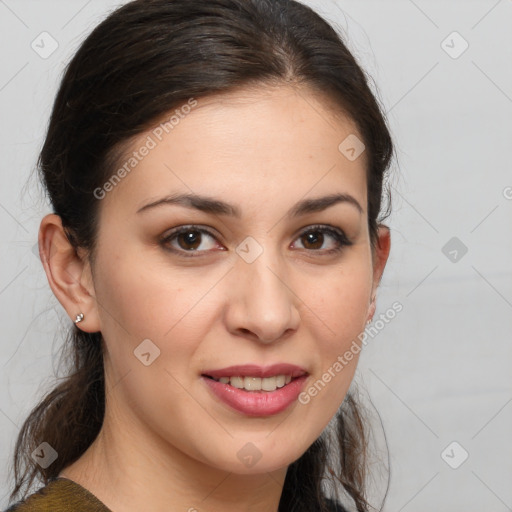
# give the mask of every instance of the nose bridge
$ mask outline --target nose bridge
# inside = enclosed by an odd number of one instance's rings
[[[294,295],[291,290],[291,283],[287,283],[287,274],[285,264],[275,249],[260,247],[259,253],[255,259],[244,258],[244,252],[240,253],[231,277],[233,281],[233,294],[230,308],[232,314],[230,324],[231,329],[250,331],[262,341],[269,342],[279,338],[289,329],[297,329],[299,316]],[[248,249],[241,243],[241,249]],[[250,251],[256,248],[249,245]]]

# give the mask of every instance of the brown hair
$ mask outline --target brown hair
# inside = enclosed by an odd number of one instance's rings
[[[368,79],[334,29],[312,9],[293,0],[136,0],[115,10],[87,36],[67,67],[54,103],[45,141],[38,160],[40,174],[55,213],[60,216],[67,236],[74,247],[85,249],[93,263],[98,220],[98,200],[93,192],[111,177],[119,155],[130,139],[150,128],[155,121],[193,97],[197,98],[246,86],[291,84],[307,86],[330,99],[355,122],[366,147],[368,203],[368,223],[372,248],[378,243],[377,228],[384,217],[381,212],[384,179],[393,153],[392,141],[381,109],[368,84]],[[45,484],[82,455],[99,433],[104,416],[105,390],[101,332],[87,333],[73,326],[69,333],[67,346],[72,362],[68,375],[32,411],[20,430],[14,453],[15,485],[10,498],[24,497],[36,477]],[[327,473],[341,483],[344,493],[352,499],[358,511],[369,510],[365,492],[367,439],[366,424],[354,397],[348,393],[335,418],[335,470],[328,461],[332,451],[326,432],[297,460],[288,467],[278,511],[300,511],[325,510],[326,505],[322,485]],[[46,469],[31,460],[30,452],[44,440],[58,452],[58,458]]]

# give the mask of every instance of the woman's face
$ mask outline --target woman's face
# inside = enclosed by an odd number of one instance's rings
[[[354,348],[369,316],[370,301],[387,255],[378,251],[373,266],[369,239],[364,152],[354,159],[361,147],[354,145],[356,130],[352,122],[333,118],[328,104],[308,92],[283,87],[199,99],[165,127],[158,126],[137,138],[118,168],[130,169],[115,186],[108,186],[100,205],[100,228],[93,278],[98,320],[106,344],[107,416],[122,433],[172,456],[183,455],[201,463],[235,473],[259,473],[282,468],[294,461],[317,439],[343,401],[355,371],[359,351]],[[289,367],[264,370],[275,364],[295,365],[306,375],[301,378]],[[204,375],[234,377],[245,373],[247,378],[216,382]],[[277,391],[236,390],[241,385],[263,386]],[[261,368],[222,370],[235,365],[254,365]],[[350,349],[354,358],[339,360]]]

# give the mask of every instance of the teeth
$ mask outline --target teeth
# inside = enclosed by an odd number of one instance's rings
[[[243,377],[239,376],[226,377],[222,377],[218,379],[213,379],[225,384],[229,384],[235,388],[242,389],[249,391],[274,391],[277,389],[282,387],[291,382],[292,378],[290,375],[276,375],[278,376],[264,378],[247,376]]]

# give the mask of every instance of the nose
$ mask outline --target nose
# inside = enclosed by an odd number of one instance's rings
[[[248,263],[241,258],[235,263],[235,267],[229,274],[228,292],[225,319],[229,332],[239,336],[243,336],[255,339],[263,343],[271,343],[298,329],[300,318],[297,304],[301,301],[294,292],[284,267],[276,264],[277,259],[272,257],[265,251],[254,262]]]

